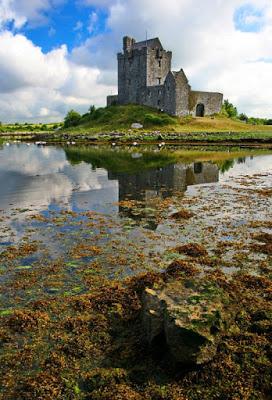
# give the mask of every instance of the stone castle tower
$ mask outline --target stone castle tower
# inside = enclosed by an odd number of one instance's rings
[[[118,95],[114,96],[108,96],[107,101],[107,105],[118,104],[122,105],[127,104],[137,104],[149,106],[163,111],[171,115],[180,116],[185,116],[189,115],[202,117],[205,115],[211,115],[220,112],[223,99],[223,94],[219,93],[192,91],[187,78],[183,70],[176,72],[171,71],[172,52],[164,50],[159,38],[152,39],[136,43],[135,39],[126,36],[123,39],[123,52],[117,54],[118,62]]]

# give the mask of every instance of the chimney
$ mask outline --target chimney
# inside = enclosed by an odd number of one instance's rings
[[[131,51],[132,47],[135,43],[135,39],[131,38],[132,37],[125,36],[123,39],[123,50],[124,52]]]

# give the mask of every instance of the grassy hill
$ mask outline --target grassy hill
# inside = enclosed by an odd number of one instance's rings
[[[104,108],[100,108],[84,115],[79,120],[77,125],[66,129],[70,132],[81,133],[79,132],[97,133],[101,132],[105,133],[115,131],[121,131],[128,132],[131,128],[131,123],[141,123],[144,127],[144,131],[153,133],[155,129],[161,132],[171,132],[175,133],[190,132],[267,132],[272,133],[272,126],[266,125],[255,125],[247,124],[241,121],[232,119],[219,115],[213,117],[195,118],[190,116],[181,118],[177,117],[173,117],[149,107],[136,105],[127,105],[125,106],[113,106]]]
[[[28,137],[37,140],[56,141],[79,140],[98,140],[105,142],[118,139],[122,143],[134,141],[144,142],[161,140],[181,142],[216,143],[230,142],[240,144],[244,141],[248,143],[267,144],[271,147],[272,139],[272,126],[248,123],[235,119],[229,118],[222,114],[204,118],[182,117],[174,117],[149,107],[137,105],[127,105],[125,106],[114,106],[96,109],[92,107],[88,113],[81,115],[74,111],[67,114],[73,117],[68,122],[66,117],[64,123],[42,125],[38,124],[24,124],[4,125],[0,126],[0,136],[22,138]],[[143,125],[143,129],[131,129],[132,123],[139,123]]]

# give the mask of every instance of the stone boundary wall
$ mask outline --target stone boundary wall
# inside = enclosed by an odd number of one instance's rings
[[[189,101],[189,111],[192,116],[196,116],[196,109],[198,104],[203,104],[205,108],[204,116],[205,115],[211,115],[217,113],[219,113],[221,110],[223,99],[223,94],[219,93],[212,92],[192,91],[190,92]]]
[[[107,107],[109,107],[109,106],[118,104],[118,95],[109,95],[111,96],[107,96]]]

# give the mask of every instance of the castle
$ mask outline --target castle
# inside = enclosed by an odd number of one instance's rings
[[[136,104],[149,106],[155,108],[175,116],[185,116],[190,115],[200,117],[214,114],[220,112],[224,95],[220,93],[193,91],[183,70],[177,72],[171,71],[172,52],[164,50],[159,38],[150,39],[142,42],[137,42],[132,38],[126,36],[123,39],[123,52],[117,54],[118,62],[118,95],[107,97],[107,105],[120,104]]]

